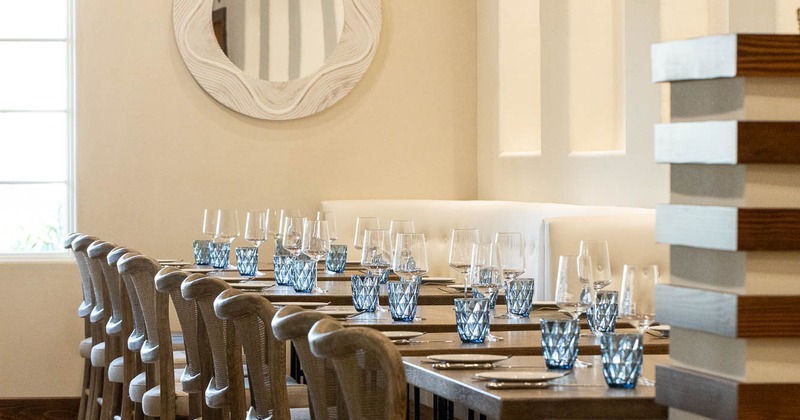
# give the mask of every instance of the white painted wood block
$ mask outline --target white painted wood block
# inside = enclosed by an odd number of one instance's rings
[[[737,233],[738,217],[737,208],[713,206],[661,205],[656,207],[656,238],[657,242],[670,244],[732,251],[737,249]]]

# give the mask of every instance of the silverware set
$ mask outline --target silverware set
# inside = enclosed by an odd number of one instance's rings
[[[423,340],[403,339],[395,339],[390,341],[395,344],[398,344],[402,345],[413,344],[436,343],[451,343],[455,341],[451,340]]]

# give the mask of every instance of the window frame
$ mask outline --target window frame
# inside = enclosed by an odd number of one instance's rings
[[[75,0],[65,0],[67,4],[67,23],[65,41],[66,73],[66,100],[64,112],[66,117],[66,178],[64,182],[66,189],[66,230],[65,235],[74,231],[76,224],[76,144],[76,139],[75,52]],[[72,257],[67,250],[60,248],[53,251],[23,251],[19,252],[0,250],[0,262],[60,261],[72,261]],[[18,39],[2,38],[0,42],[30,42],[63,41],[59,38],[22,38]],[[52,182],[24,181],[0,181],[1,185],[61,184]],[[0,112],[34,112],[62,112],[62,110],[22,110],[7,109]]]

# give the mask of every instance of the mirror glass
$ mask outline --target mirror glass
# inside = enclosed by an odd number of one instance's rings
[[[246,73],[259,79],[275,82],[279,82],[298,79],[317,72],[331,55],[339,42],[343,27],[344,9],[342,0],[214,0],[212,16],[215,35],[223,51],[233,64]]]

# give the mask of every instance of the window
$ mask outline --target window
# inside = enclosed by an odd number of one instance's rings
[[[72,62],[72,0],[0,0],[0,56],[3,60],[0,70],[0,198],[0,253],[7,254],[37,253],[60,251],[62,238],[71,230],[73,214],[73,160],[72,155],[73,123]]]

